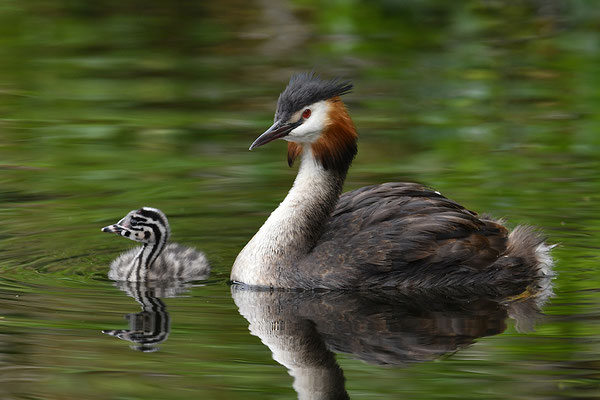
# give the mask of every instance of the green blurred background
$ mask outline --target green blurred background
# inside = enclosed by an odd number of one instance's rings
[[[474,210],[506,218],[510,227],[523,222],[541,227],[556,248],[556,293],[535,333],[520,334],[511,326],[504,334],[485,339],[439,363],[424,363],[405,369],[380,369],[340,354],[351,398],[470,398],[505,399],[594,398],[600,391],[600,275],[598,271],[600,234],[600,6],[593,0],[488,0],[455,2],[440,0],[229,1],[3,0],[0,4],[0,338],[1,398],[64,399],[239,398],[295,398],[290,378],[248,328],[230,297],[227,280],[234,257],[287,192],[296,171],[287,167],[284,142],[247,152],[248,145],[270,125],[277,98],[292,72],[314,70],[325,76],[352,79],[356,89],[345,98],[360,134],[359,153],[347,179],[346,190],[373,183],[404,180],[425,183]],[[100,334],[99,330],[123,325],[122,316],[138,306],[105,279],[110,261],[131,243],[101,234],[99,229],[141,205],[160,207],[170,218],[174,240],[203,249],[213,264],[212,279],[181,298],[166,300],[173,319],[173,333],[158,353],[143,354],[130,351],[125,344]]]

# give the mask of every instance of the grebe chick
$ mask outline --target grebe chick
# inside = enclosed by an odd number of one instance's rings
[[[204,254],[194,249],[174,243],[167,244],[170,234],[170,228],[165,213],[155,208],[144,207],[131,211],[122,219],[118,223],[102,228],[102,232],[113,233],[144,244],[122,254],[111,263],[108,277],[113,280],[120,281],[151,281],[170,280],[189,281],[206,279],[210,272],[210,266]]]
[[[517,227],[510,233],[499,221],[483,218],[437,192],[419,184],[396,182],[364,187],[341,195],[346,174],[357,151],[357,132],[340,96],[352,90],[352,83],[336,80],[322,80],[312,74],[297,74],[292,77],[287,87],[279,97],[273,125],[252,143],[250,150],[280,138],[288,141],[288,165],[299,157],[301,161],[297,177],[287,196],[238,255],[232,269],[231,280],[253,286],[308,289],[323,288],[353,289],[374,287],[411,288],[438,288],[445,287],[490,290],[506,296],[520,293],[539,279],[551,275],[552,260],[549,252],[550,248],[530,227]]]

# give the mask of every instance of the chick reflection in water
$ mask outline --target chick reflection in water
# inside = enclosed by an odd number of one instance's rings
[[[341,352],[371,364],[390,366],[399,366],[417,362],[430,361],[468,346],[481,337],[499,334],[505,330],[507,317],[514,318],[517,327],[532,327],[542,305],[552,292],[548,281],[537,287],[539,291],[531,291],[517,299],[503,300],[476,296],[471,293],[409,293],[393,292],[305,291],[301,292],[258,290],[239,285],[232,285],[232,295],[241,315],[248,320],[250,333],[260,338],[273,354],[273,359],[287,368],[294,381],[293,387],[297,391],[299,399],[349,399],[345,389],[343,372],[335,360],[334,352]]]
[[[210,273],[210,266],[204,254],[194,249],[174,243],[167,243],[170,236],[170,228],[165,213],[155,208],[144,207],[131,211],[117,223],[103,228],[102,232],[113,233],[144,244],[122,254],[111,263],[108,277],[116,281],[116,286],[135,299],[142,307],[142,312],[125,315],[130,325],[129,329],[103,330],[104,333],[135,343],[131,348],[142,351],[157,351],[156,344],[164,342],[168,337],[170,330],[170,318],[161,297],[176,297],[190,286],[187,282],[207,279]]]
[[[175,297],[187,289],[186,285],[179,283],[174,283],[167,287],[152,287],[142,282],[130,282],[123,281],[115,283],[117,287],[135,299],[142,306],[142,311],[138,313],[132,313],[125,315],[125,319],[129,322],[129,329],[121,329],[103,330],[104,333],[132,343],[131,348],[143,352],[153,352],[158,350],[157,344],[161,343],[167,340],[170,332],[170,316],[164,303],[158,296],[165,297]]]

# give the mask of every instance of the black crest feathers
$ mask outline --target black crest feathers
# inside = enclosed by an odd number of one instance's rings
[[[284,91],[280,94],[277,105],[277,110],[275,116],[275,120],[287,120],[289,116],[302,108],[319,101],[326,100],[349,93],[353,87],[352,83],[335,78],[330,80],[321,80],[318,75],[312,73],[299,73],[293,75]]]

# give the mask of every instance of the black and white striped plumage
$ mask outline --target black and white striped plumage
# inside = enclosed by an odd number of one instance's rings
[[[206,279],[210,271],[210,266],[204,254],[194,249],[174,243],[167,243],[170,236],[170,230],[167,218],[163,212],[155,208],[144,207],[130,212],[122,219],[118,223],[102,228],[102,232],[114,233],[144,244],[122,254],[111,263],[108,276],[111,280],[136,282],[172,280],[189,281]]]

